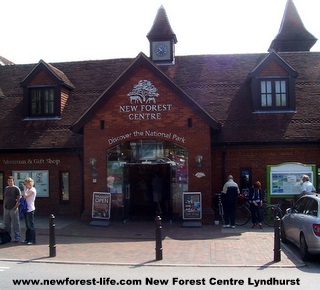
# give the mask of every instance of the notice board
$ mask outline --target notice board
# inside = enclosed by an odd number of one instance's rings
[[[308,175],[311,182],[314,183],[316,169],[316,165],[310,165],[298,163],[291,162],[277,165],[270,165],[267,167],[268,177],[268,190],[271,196],[279,196],[298,195],[301,193],[302,179],[302,175]]]
[[[182,203],[183,209],[183,219],[191,219],[193,220],[202,218],[202,207],[201,196],[201,192],[183,192],[183,198]]]
[[[99,219],[110,219],[111,203],[111,195],[110,193],[102,192],[93,192],[92,209],[92,218]]]

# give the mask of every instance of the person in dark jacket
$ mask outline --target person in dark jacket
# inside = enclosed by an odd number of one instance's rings
[[[224,223],[223,227],[226,228],[235,228],[235,213],[237,197],[240,193],[240,191],[237,183],[233,181],[233,177],[234,176],[230,175],[228,177],[228,181],[224,184],[222,192],[222,200],[224,212]]]
[[[261,207],[263,203],[261,188],[261,184],[259,180],[254,183],[254,186],[250,188],[249,193],[249,201],[251,213],[252,221],[252,227],[250,228],[255,228],[258,222],[258,225],[261,230],[262,228],[262,222]]]
[[[14,237],[14,241],[18,243],[19,241],[20,243],[20,232],[19,209],[19,200],[21,196],[21,192],[19,188],[14,183],[14,177],[9,175],[8,180],[8,185],[5,189],[4,193],[3,212],[4,225],[4,229],[11,235],[11,224],[13,227]]]

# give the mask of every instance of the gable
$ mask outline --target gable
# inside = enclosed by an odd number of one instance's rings
[[[53,77],[53,75],[46,71],[42,70],[39,71],[35,73],[35,74],[28,84],[29,85],[33,86],[38,85],[55,85],[57,81],[56,82],[56,78]]]
[[[268,64],[266,64],[264,68],[260,71],[258,75],[261,76],[289,76],[289,72],[282,66],[277,62],[275,60],[271,60]]]
[[[202,117],[212,128],[219,129],[219,124],[213,119],[193,100],[186,94],[150,61],[148,59],[142,52],[138,56],[127,69],[93,104],[81,117],[73,126],[73,131],[77,132],[81,131],[83,127],[96,113],[98,109],[102,106],[120,89],[127,89],[121,94],[127,98],[129,97],[127,96],[132,90],[132,86],[138,84],[140,81],[147,80],[146,75],[153,75],[152,80],[159,80],[174,92],[178,96],[183,99],[183,101]],[[143,105],[139,99],[136,99],[136,104],[141,109],[141,105]],[[127,109],[130,110],[134,110],[134,106],[133,106]],[[150,104],[145,104],[149,108]],[[115,110],[119,110],[119,108],[115,108]],[[154,109],[159,113],[158,109]],[[114,110],[110,110],[111,114]],[[143,116],[147,118],[147,114]],[[130,99],[133,103],[133,98]],[[129,83],[128,80],[132,80]],[[167,110],[170,107],[166,107]]]
[[[265,75],[269,74],[269,76],[277,76],[279,72],[280,74],[281,75],[292,75],[290,76],[295,77],[298,75],[296,71],[282,58],[276,53],[275,52],[271,52],[257,65],[249,75],[249,77],[253,78],[261,74],[261,73]]]
[[[71,91],[74,87],[65,74],[53,66],[41,60],[21,83],[23,90],[24,98],[23,96],[24,108],[24,117],[26,120],[33,119],[45,119],[60,118],[61,114],[64,109]]]

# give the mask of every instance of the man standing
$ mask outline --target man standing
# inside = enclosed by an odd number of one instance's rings
[[[235,213],[237,197],[240,192],[239,188],[237,183],[234,182],[232,174],[228,176],[228,181],[224,184],[222,192],[223,193],[222,198],[223,198],[224,216],[224,223],[223,227],[228,228],[228,227],[235,228]]]
[[[310,182],[309,177],[308,175],[303,175],[302,179],[303,185],[302,183],[301,195],[309,195],[314,194],[312,193],[316,192],[316,190],[312,183]]]
[[[20,232],[19,209],[19,200],[21,196],[21,192],[19,188],[18,187],[14,185],[14,178],[13,176],[9,176],[8,181],[8,185],[5,189],[4,194],[4,207],[3,212],[4,224],[4,228],[11,236],[11,224],[12,224],[15,237],[14,238],[15,243],[20,241]]]

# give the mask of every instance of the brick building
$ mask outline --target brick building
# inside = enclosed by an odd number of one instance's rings
[[[267,53],[251,54],[175,56],[174,51],[177,40],[163,7],[159,9],[154,22],[147,36],[150,43],[150,57],[140,52],[135,59],[118,59],[56,63],[49,64],[41,59],[38,64],[14,65],[7,62],[0,67],[0,102],[2,110],[0,122],[0,200],[3,199],[3,190],[8,176],[14,174],[17,185],[28,175],[35,179],[38,193],[37,202],[37,213],[80,215],[85,219],[92,215],[92,192],[109,192],[111,196],[111,218],[154,218],[156,210],[152,187],[154,175],[160,172],[163,190],[161,201],[163,216],[172,219],[181,219],[183,215],[183,192],[200,192],[203,221],[212,221],[214,216],[213,193],[221,191],[227,175],[233,174],[241,189],[245,190],[254,180],[260,180],[271,196],[292,195],[298,192],[290,186],[299,182],[299,174],[309,173],[316,186],[318,175],[317,167],[320,163],[320,111],[320,53],[309,51],[317,39],[306,30],[292,1],[288,0],[279,32],[271,43]]]

